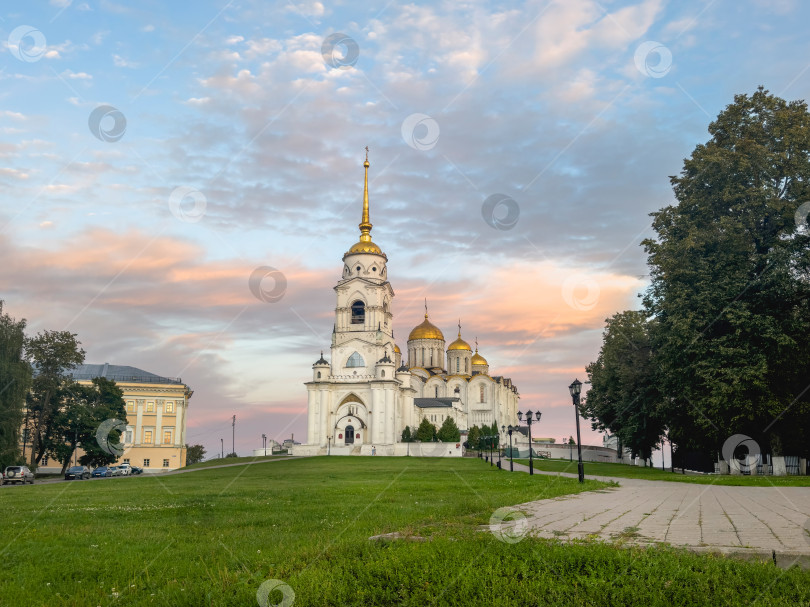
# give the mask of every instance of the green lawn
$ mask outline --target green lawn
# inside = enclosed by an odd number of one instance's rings
[[[810,476],[798,476],[780,477],[766,476],[704,475],[684,475],[679,472],[663,471],[659,468],[641,467],[615,463],[583,462],[586,476],[598,476],[628,478],[633,478],[702,484],[712,484],[728,486],[810,486]],[[534,459],[534,465],[535,469],[546,471],[557,472],[577,473],[577,461],[546,459]],[[529,459],[515,459],[515,462],[528,466]],[[505,460],[504,468],[508,468],[508,460]]]
[[[527,538],[510,544],[481,529],[498,507],[605,487],[591,480],[581,487],[575,479],[507,473],[476,459],[366,458],[321,457],[282,461],[156,477],[133,477],[112,482],[60,483],[0,489],[3,530],[1,548],[0,605],[94,606],[98,605],[257,606],[257,591],[266,580],[282,580],[295,592],[294,605],[460,605],[668,605],[806,605],[810,600],[810,573],[666,549],[617,548],[600,543],[565,543]],[[397,531],[429,540],[369,542],[370,535]],[[269,595],[269,604],[281,604],[283,595],[278,590]]]
[[[215,466],[244,463],[249,463],[267,461],[271,461],[276,459],[289,457],[286,454],[273,456],[272,455],[262,456],[239,457],[229,458],[220,458],[212,459],[189,465],[184,468],[185,470],[190,469],[203,468]]]

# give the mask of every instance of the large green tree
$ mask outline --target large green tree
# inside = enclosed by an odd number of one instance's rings
[[[26,403],[27,407],[26,426],[31,436],[31,450],[30,461],[31,465],[37,465],[45,454],[63,440],[64,427],[61,415],[65,399],[69,399],[76,394],[76,383],[71,379],[70,370],[84,361],[85,353],[75,335],[67,331],[44,331],[26,340],[25,349],[27,359],[35,370],[31,389],[27,395]]]
[[[670,405],[670,437],[680,446],[717,451],[731,434],[740,433],[755,437],[764,451],[807,454],[810,411],[807,371],[810,361],[810,242],[806,219],[810,198],[810,116],[804,101],[787,102],[760,88],[752,95],[740,95],[709,125],[710,140],[695,149],[678,176],[670,178],[677,203],[652,214],[656,237],[644,241],[652,281],[644,299],[646,310],[657,321],[651,340],[661,393]]]
[[[603,335],[603,344],[597,360],[588,365],[587,370],[591,386],[580,406],[580,413],[586,418],[591,420],[594,429],[617,435],[623,444],[644,459],[648,459],[663,433],[665,422],[662,399],[657,388],[657,380],[652,361],[652,353],[650,332],[655,323],[647,320],[645,313],[638,311],[624,311],[609,318]]]
[[[456,442],[460,440],[460,430],[452,417],[448,416],[443,422],[437,434],[438,436],[438,440],[442,442]]]
[[[24,358],[25,328],[26,320],[16,320],[3,311],[3,302],[0,300],[0,470],[11,464],[19,463],[21,456],[19,448],[20,440],[20,430],[23,425],[25,399],[31,384],[32,368]]]
[[[415,438],[421,442],[431,442],[436,434],[436,428],[425,416],[417,429],[415,436]]]
[[[477,425],[473,425],[468,432],[467,440],[468,448],[475,449],[479,447],[479,445],[481,434],[481,429]]]

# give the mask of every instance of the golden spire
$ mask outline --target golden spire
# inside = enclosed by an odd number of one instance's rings
[[[364,191],[363,198],[363,212],[361,222],[359,226],[361,233],[360,242],[371,242],[370,232],[372,228],[369,217],[368,177],[368,170],[370,165],[368,159],[368,146],[365,146],[366,156],[363,165],[365,169]]]
[[[426,298],[425,299],[425,318],[427,321],[428,317],[428,308]]]
[[[461,322],[459,318],[458,327],[458,338],[461,338]]]

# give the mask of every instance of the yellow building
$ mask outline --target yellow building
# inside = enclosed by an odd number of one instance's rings
[[[127,411],[126,429],[122,434],[124,452],[115,463],[126,463],[143,468],[146,474],[172,470],[186,466],[186,430],[188,402],[194,392],[178,378],[162,377],[131,366],[104,364],[80,364],[72,372],[73,379],[82,384],[90,384],[93,378],[102,377],[114,381],[122,389]],[[57,462],[44,458],[39,468],[42,472],[59,471],[62,466]],[[82,451],[78,449],[77,457],[81,457]]]

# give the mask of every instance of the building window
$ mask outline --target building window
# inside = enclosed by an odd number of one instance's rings
[[[431,349],[430,352],[430,366],[432,367],[434,366],[433,349]]]
[[[143,443],[146,444],[151,444],[152,442],[152,430],[144,430],[143,437]]]
[[[144,460],[143,458],[143,467],[149,467],[150,465],[150,460],[149,458],[145,458]]]
[[[381,372],[381,377],[384,378],[385,376],[385,372],[383,369]]]
[[[172,442],[172,430],[170,429],[164,429],[163,434],[163,443],[166,444],[171,444]]]
[[[317,373],[317,378],[320,379],[321,377],[321,373],[319,370]]]
[[[122,463],[130,464],[128,463],[130,463],[130,459],[128,458],[124,458]]]
[[[154,412],[154,402],[149,401],[148,403],[147,401],[146,411],[147,413],[151,413]]]
[[[169,465],[169,459],[163,459],[163,467],[168,467]]]
[[[128,444],[132,444],[133,442],[133,432],[131,429],[127,429],[125,435],[125,443]]]
[[[421,366],[424,367],[425,365],[425,349],[423,348],[421,348]]]
[[[484,398],[485,388],[482,384],[480,387],[480,393],[479,402],[483,403],[484,402]]]
[[[126,408],[127,412],[130,413],[134,413],[135,411],[135,405],[134,401],[127,401]]]
[[[364,359],[355,351],[349,358],[346,364],[346,367],[365,367]]]
[[[470,360],[465,359],[465,373],[469,373],[469,367],[468,369],[469,361]]]
[[[458,356],[456,359],[456,373],[459,373],[460,371],[460,359]]]
[[[435,397],[438,398],[439,394],[439,390],[437,385],[435,388]]]
[[[168,413],[174,413],[174,402],[172,401],[167,401],[165,405],[165,412]]]
[[[41,461],[41,462],[43,466],[47,466],[48,464],[48,455],[44,455]]]
[[[358,300],[351,304],[351,324],[364,324],[365,318],[365,306],[363,302]]]

